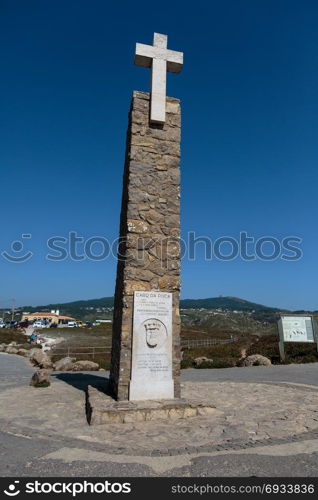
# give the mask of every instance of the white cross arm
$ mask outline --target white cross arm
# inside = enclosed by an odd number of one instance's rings
[[[178,73],[181,71],[183,64],[183,53],[181,52],[171,50],[164,48],[146,45],[145,44],[137,43],[135,53],[135,59],[134,61],[136,65],[147,67],[151,67],[153,59],[157,59],[161,60],[166,61],[167,65],[167,72]]]
[[[166,106],[166,72],[180,73],[183,63],[183,53],[167,49],[167,44],[168,36],[163,34],[154,33],[153,46],[138,43],[136,44],[135,57],[134,63],[137,65],[151,68],[151,90],[150,119],[150,123],[165,124]]]

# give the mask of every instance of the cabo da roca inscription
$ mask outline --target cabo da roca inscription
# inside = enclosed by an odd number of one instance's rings
[[[129,400],[135,400],[173,398],[174,394],[174,385],[172,375],[172,293],[134,291],[133,325],[132,362],[131,380],[129,394]]]

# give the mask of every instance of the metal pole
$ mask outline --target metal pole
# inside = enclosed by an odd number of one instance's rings
[[[281,317],[278,323],[277,322],[277,327],[279,338],[279,345],[280,361],[285,361],[285,357],[284,340],[284,336],[282,319]]]
[[[11,319],[12,321],[14,320],[15,306],[15,299],[12,299],[12,315]]]
[[[284,345],[284,341],[279,341],[279,347],[280,359],[281,361],[285,361],[285,354]]]
[[[314,340],[316,341],[317,349],[317,353],[318,351],[318,334],[316,325],[315,320],[313,315],[312,318],[312,324]]]

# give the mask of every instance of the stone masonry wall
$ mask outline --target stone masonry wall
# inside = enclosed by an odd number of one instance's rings
[[[120,239],[115,296],[110,384],[116,400],[128,400],[131,369],[132,333],[133,323],[133,291],[160,291],[173,293],[173,375],[175,387],[175,397],[180,397],[180,326],[179,303],[180,281],[180,250],[179,245],[180,229],[180,103],[178,99],[166,97],[166,123],[162,125],[149,125],[149,93],[134,92],[129,117],[120,224]]]

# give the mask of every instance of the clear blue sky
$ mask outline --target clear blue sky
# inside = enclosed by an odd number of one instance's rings
[[[183,298],[211,297],[224,294],[279,307],[318,309],[317,288],[317,207],[318,57],[318,2],[305,0],[233,0],[201,2],[110,2],[98,0],[82,1],[0,0],[0,32],[1,76],[0,81],[1,251],[12,252],[11,243],[27,233],[32,234],[21,252],[32,251],[35,255],[26,262],[17,264],[0,257],[0,308],[14,297],[19,305],[34,304],[109,296],[114,292],[116,262],[112,257],[100,262],[78,261],[48,262],[46,240],[53,235],[65,236],[72,230],[87,239],[96,235],[114,239],[118,233],[127,115],[133,90],[148,90],[149,70],[132,65],[135,42],[151,43],[154,31],[169,34],[168,48],[185,51],[185,63],[181,75],[168,75],[168,95],[182,99],[182,236],[189,231],[215,239],[221,236],[237,237],[241,230],[256,238],[267,235],[280,239],[292,235],[302,238],[303,257],[296,262],[276,261],[206,261],[200,250],[195,261],[182,260]]]

